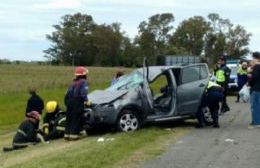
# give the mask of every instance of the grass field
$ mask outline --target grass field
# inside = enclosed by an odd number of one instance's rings
[[[70,85],[73,78],[73,67],[51,66],[22,65],[0,65],[0,103],[0,135],[3,129],[12,126],[10,125],[16,124],[23,119],[24,114],[27,101],[29,97],[27,92],[28,88],[32,86],[37,88],[39,94],[44,100],[46,102],[50,100],[56,100],[60,103],[61,107],[64,107],[63,102],[64,96],[69,85]],[[114,74],[118,68],[106,68],[90,67],[89,70],[89,79],[88,79],[90,90],[102,89],[109,86],[111,80]],[[130,69],[125,69],[126,72],[130,71]]]
[[[0,65],[0,77],[1,75],[0,82],[1,85],[0,90],[0,94],[6,94],[21,92],[26,92],[29,86],[33,86],[37,88],[41,91],[42,90],[46,90],[50,89],[52,90],[58,88],[67,88],[70,84],[73,78],[74,78],[73,74],[74,68],[67,66],[49,66],[27,65]],[[119,68],[109,68],[89,67],[89,74],[88,81],[91,88],[103,87],[105,83],[107,86],[110,82],[113,76],[118,69]],[[127,72],[131,69],[123,69]]]
[[[152,127],[148,127],[140,131],[128,133],[107,133],[100,135],[96,135],[85,138],[76,142],[66,142],[62,140],[51,141],[50,144],[40,144],[21,151],[17,151],[6,154],[0,152],[0,167],[30,168],[39,167],[57,168],[60,167],[86,167],[90,168],[109,167],[138,167],[142,161],[153,157],[163,152],[167,146],[168,143],[173,141],[180,136],[186,133],[190,130],[190,126],[183,128],[176,128],[171,125],[167,126]],[[64,95],[73,78],[73,67],[67,67],[44,66],[26,65],[0,65],[0,130],[0,149],[4,146],[10,145],[15,130],[19,124],[24,118],[24,114],[27,100],[29,96],[26,89],[31,85],[37,88],[41,96],[46,102],[49,100],[57,100],[64,109],[63,101]],[[118,68],[107,68],[89,67],[89,85],[91,90],[98,89],[102,89],[108,86],[114,74]],[[97,143],[97,140],[100,136],[111,139],[101,143]],[[158,86],[160,82],[151,87],[158,90]],[[124,69],[128,72],[132,69]],[[165,129],[170,127],[170,129]]]

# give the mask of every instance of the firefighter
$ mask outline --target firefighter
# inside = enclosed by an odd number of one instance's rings
[[[248,82],[248,69],[247,71],[248,67],[247,62],[244,62],[240,65],[242,66],[239,66],[237,73],[237,77],[238,91],[240,91],[244,85]],[[237,97],[236,103],[237,102],[241,101],[240,100],[240,97],[238,92]]]
[[[45,116],[43,120],[43,128],[44,138],[47,142],[47,140],[60,138],[64,136],[64,132],[65,128],[66,117],[65,112],[62,111],[59,107],[58,103],[55,101],[48,101],[46,105],[46,112]]]
[[[223,89],[224,87],[224,95],[221,108],[221,113],[224,113],[230,110],[229,106],[228,106],[226,98],[227,96],[228,83],[229,81],[231,70],[226,65],[226,58],[223,56],[219,58],[218,62],[215,67],[215,73],[214,71],[216,78],[216,83],[220,85]]]
[[[67,107],[66,118],[66,123],[65,132],[64,136],[65,140],[75,140],[79,139],[79,134],[81,130],[82,124],[82,117],[84,113],[84,104],[86,104],[90,105],[90,103],[87,96],[88,92],[87,77],[88,71],[86,68],[82,67],[76,67],[75,70],[75,78],[73,81],[73,83],[69,88],[66,94],[65,99],[65,103]]]
[[[218,120],[219,116],[219,104],[222,100],[224,95],[223,94],[224,89],[219,85],[211,81],[209,81],[206,92],[204,96],[200,107],[196,115],[198,120],[198,125],[197,123],[196,128],[201,128],[205,126],[206,125],[213,125],[214,128],[219,128],[219,124]],[[204,115],[203,110],[204,107],[208,107],[210,111],[213,122],[212,124],[206,122],[205,119]]]
[[[37,133],[37,123],[38,123],[40,118],[40,114],[36,111],[32,111],[32,112],[27,114],[26,120],[21,123],[19,127],[13,140],[12,147],[4,147],[3,150],[4,152],[8,152],[14,150],[25,148],[29,146],[29,145],[33,145],[39,142],[45,142],[43,138],[40,134]]]

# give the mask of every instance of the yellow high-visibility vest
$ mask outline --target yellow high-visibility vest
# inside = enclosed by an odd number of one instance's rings
[[[221,86],[214,82],[210,81],[209,82],[207,86],[207,89],[209,89],[214,86],[221,87]]]
[[[217,69],[216,76],[217,79],[215,80],[218,82],[225,82],[226,79],[224,70],[220,69],[218,71]]]
[[[238,72],[239,75],[247,75],[248,74],[247,69],[245,70],[241,67],[239,67]]]

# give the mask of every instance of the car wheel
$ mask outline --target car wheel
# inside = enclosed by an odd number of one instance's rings
[[[208,123],[213,122],[212,117],[210,111],[208,107],[206,107],[202,109],[204,110],[203,111],[206,122],[210,122]]]
[[[118,131],[123,132],[134,131],[140,128],[141,124],[140,120],[137,114],[134,112],[130,110],[123,110],[120,114],[117,121],[117,127]]]

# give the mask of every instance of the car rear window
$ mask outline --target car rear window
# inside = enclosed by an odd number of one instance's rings
[[[209,77],[208,71],[207,67],[202,65],[201,67],[200,65],[200,79],[205,79]]]
[[[208,71],[206,66],[202,65],[200,66],[194,66],[188,67],[183,69],[182,76],[182,84],[188,83],[204,79],[208,78]]]
[[[196,66],[197,67],[193,66],[195,67],[188,67],[183,69],[182,76],[182,84],[183,84],[196,81],[199,80],[200,80],[200,67]]]

